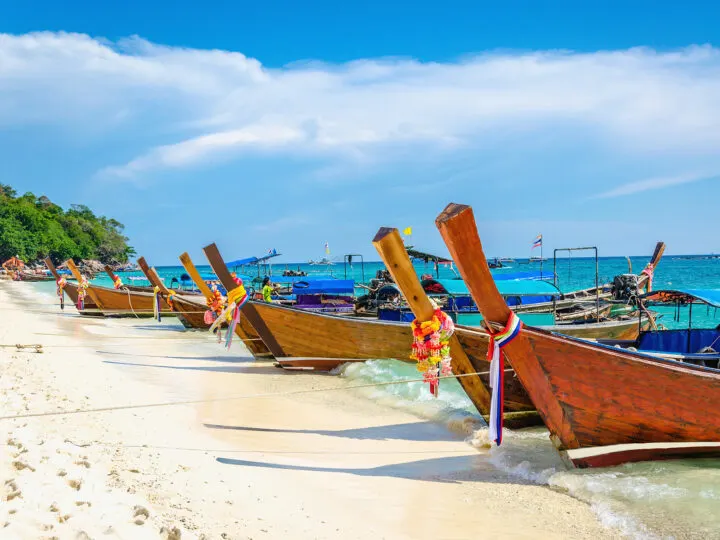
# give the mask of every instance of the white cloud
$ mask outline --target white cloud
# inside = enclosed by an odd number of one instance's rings
[[[237,52],[166,47],[135,37],[113,43],[67,33],[36,33],[19,36],[0,34],[0,126],[37,124],[58,126],[78,137],[124,136],[141,148],[135,157],[109,165],[102,173],[127,179],[162,169],[190,166],[249,152],[281,152],[348,157],[356,160],[408,159],[408,148],[436,152],[512,139],[518,132],[547,133],[567,129],[569,141],[581,129],[621,153],[713,154],[720,140],[720,51],[708,46],[661,53],[648,49],[578,53],[555,51],[524,53],[487,53],[448,63],[424,63],[409,59],[365,60],[335,65],[312,62],[271,69]]]
[[[593,196],[594,199],[603,198],[613,198],[628,195],[632,195],[648,191],[655,190],[677,185],[712,179],[717,179],[718,175],[696,174],[681,175],[646,179],[625,184],[605,192]]]

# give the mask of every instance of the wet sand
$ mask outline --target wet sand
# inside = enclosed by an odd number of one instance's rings
[[[42,343],[44,354],[0,348],[2,416],[41,412],[244,396],[244,399],[0,421],[0,435],[6,444],[0,468],[5,494],[0,510],[2,538],[368,538],[467,538],[477,536],[500,538],[614,538],[618,533],[600,526],[587,504],[546,487],[525,483],[492,466],[486,452],[466,443],[467,433],[455,433],[413,414],[376,403],[349,389],[293,395],[298,390],[342,388],[348,383],[339,377],[284,371],[251,359],[239,341],[227,352],[207,332],[183,331],[176,321],[82,319],[70,305],[62,313],[55,304],[37,304],[38,295],[25,283],[0,282],[0,344]]]

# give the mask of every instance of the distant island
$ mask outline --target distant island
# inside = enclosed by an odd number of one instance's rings
[[[95,259],[107,264],[126,263],[135,252],[128,244],[128,239],[123,233],[124,225],[113,219],[95,215],[86,205],[74,204],[68,210],[64,210],[44,196],[37,197],[31,192],[18,197],[15,190],[8,185],[0,184],[0,261],[16,256],[27,263],[35,262],[49,256],[56,261],[63,261],[69,258],[78,259]]]

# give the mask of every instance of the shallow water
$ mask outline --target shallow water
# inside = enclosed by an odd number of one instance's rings
[[[720,538],[720,460],[682,460],[654,463],[640,463],[605,469],[566,470],[543,428],[506,433],[502,446],[482,455],[483,466],[491,465],[510,478],[563,490],[590,504],[602,523],[635,538]],[[418,382],[350,391],[386,406],[403,409],[447,427],[457,433],[469,434],[468,443],[486,448],[486,430],[457,381],[442,381],[439,399],[431,398],[425,386]],[[665,257],[656,272],[654,288],[720,288],[720,259],[691,260]],[[391,361],[373,361],[348,365],[337,371],[344,383],[350,386],[375,382],[385,382],[419,378],[412,365]],[[556,267],[561,288],[567,290],[591,286],[594,282],[594,259],[577,259],[560,261]],[[600,259],[601,283],[627,270],[627,261],[623,258]],[[146,335],[153,322],[116,321],[97,324],[97,332],[112,332],[112,325],[143,326],[134,330],[138,336]],[[719,324],[715,309],[695,308],[693,314],[694,326]],[[673,308],[663,309],[662,323],[669,327],[684,327],[687,323],[687,310],[681,310],[679,322]],[[42,302],[54,302],[54,283],[32,284]],[[179,267],[158,268],[166,283],[183,272]],[[187,352],[208,353],[209,344],[188,341]],[[364,270],[367,279],[381,266],[376,263],[367,263]],[[648,257],[632,258],[635,272],[643,267]],[[177,331],[179,336],[194,334],[183,333],[170,322],[165,322],[164,331]],[[309,384],[320,375],[303,375],[298,384]],[[344,278],[343,266],[339,265],[332,272]],[[511,271],[528,269],[528,265],[514,265]],[[359,265],[354,266],[355,279],[360,279]],[[97,278],[97,283],[109,285],[109,279]],[[415,266],[420,274],[426,272],[423,264]],[[284,265],[275,265],[275,272],[281,271]],[[302,267],[316,272],[318,267]],[[445,274],[452,273],[446,268],[442,269]],[[546,267],[553,269],[551,260]]]

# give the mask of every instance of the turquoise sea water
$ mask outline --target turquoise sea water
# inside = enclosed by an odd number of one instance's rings
[[[425,386],[417,382],[362,390],[365,397],[411,411],[421,417],[444,423],[451,429],[480,427],[468,441],[478,446],[492,464],[519,482],[534,482],[567,491],[571,495],[589,503],[605,526],[616,528],[632,538],[720,538],[720,460],[704,459],[632,464],[613,468],[586,470],[566,470],[552,446],[544,428],[505,433],[503,446],[487,451],[483,446],[485,430],[472,405],[456,381],[443,381],[438,399],[431,397]],[[656,270],[654,288],[720,288],[720,259],[690,259],[666,256]],[[391,361],[379,360],[358,364],[350,364],[337,371],[352,384],[400,380],[417,377],[412,365]],[[564,259],[556,267],[560,288],[565,291],[593,286],[595,281],[595,260],[586,258]],[[362,281],[363,268],[358,263],[346,268],[341,263],[330,267],[298,265],[310,274],[328,274]],[[599,262],[600,283],[610,281],[614,275],[628,271],[626,258],[602,258]],[[714,309],[696,308],[693,313],[693,326],[718,325],[720,318]],[[674,308],[663,310],[662,323],[670,327],[684,327],[687,323],[687,309],[681,310],[679,322],[674,320]],[[185,271],[181,267],[159,267],[158,271],[167,284]],[[32,284],[49,301],[53,301],[54,283]],[[498,273],[539,269],[539,264],[523,264],[519,262]],[[364,263],[365,282],[383,267],[381,263]],[[632,257],[633,271],[640,272],[649,257]],[[416,264],[418,274],[433,273],[433,267]],[[272,266],[272,275],[281,275],[286,265],[278,264]],[[453,270],[441,266],[441,277],[453,277]],[[94,281],[102,285],[112,285],[107,277],[101,276]],[[543,264],[544,270],[552,271],[552,260]],[[209,267],[200,267],[201,272],[210,273]],[[123,280],[128,283],[130,274],[123,274]],[[287,267],[297,270],[296,264]]]

